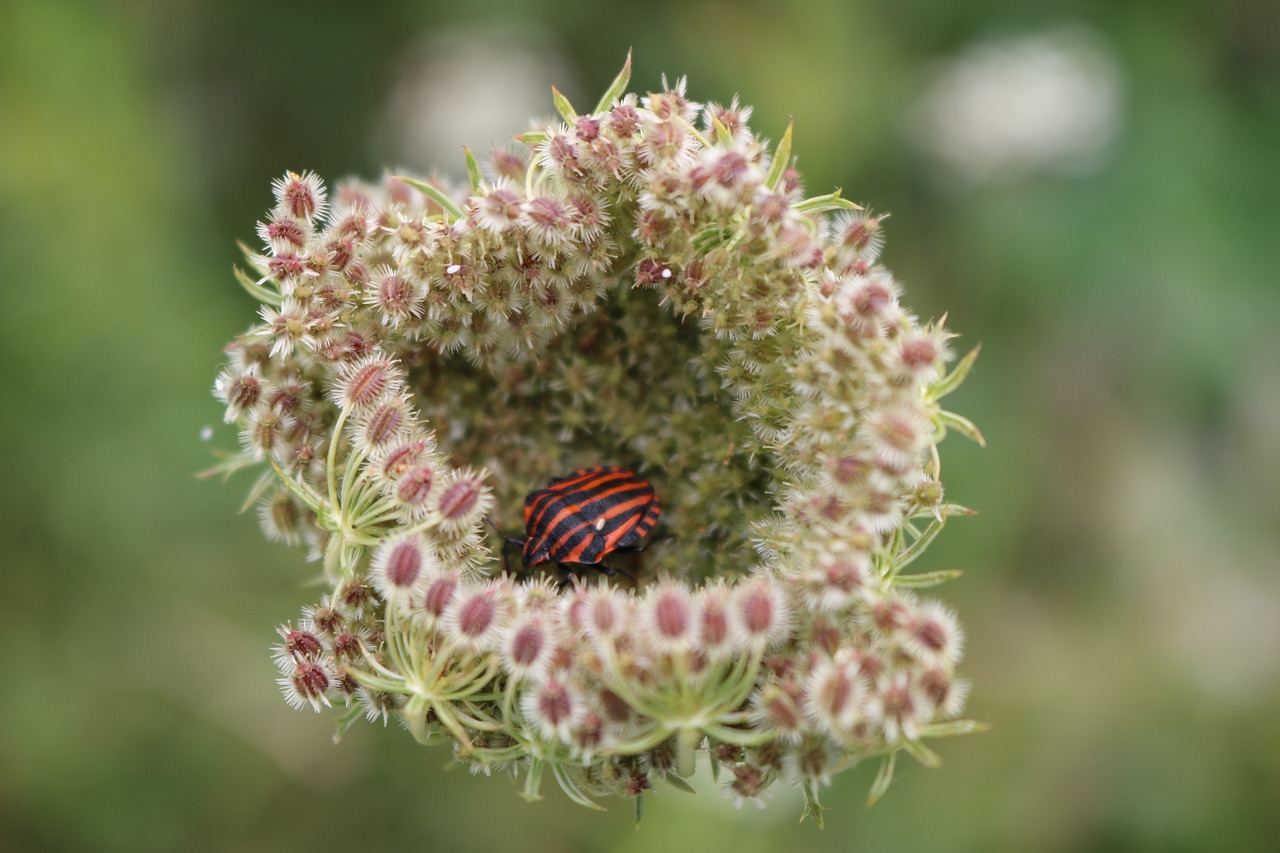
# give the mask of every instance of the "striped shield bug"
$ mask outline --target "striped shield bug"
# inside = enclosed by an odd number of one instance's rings
[[[635,552],[645,549],[639,543],[655,524],[661,513],[661,506],[651,484],[632,472],[616,466],[597,466],[578,470],[567,476],[550,480],[547,488],[529,493],[524,502],[525,540],[504,537],[504,570],[508,569],[506,545],[520,548],[522,563],[527,570],[552,562],[570,570],[593,568],[611,577],[623,573],[604,564],[602,559],[614,552]]]

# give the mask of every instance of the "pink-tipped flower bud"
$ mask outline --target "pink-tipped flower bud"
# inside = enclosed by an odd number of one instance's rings
[[[303,623],[309,629],[326,637],[332,637],[344,630],[346,626],[346,620],[339,609],[334,606],[329,596],[323,596],[318,604],[308,606],[303,608]]]
[[[782,755],[783,775],[791,785],[802,786],[815,784],[825,786],[830,784],[832,774],[842,767],[846,759],[843,750],[839,749],[834,741],[828,737],[811,735],[801,738]]]
[[[291,172],[287,173],[284,178],[275,180],[271,186],[277,202],[276,212],[281,215],[289,216],[309,222],[317,218],[323,218],[326,210],[326,191],[322,181],[315,173],[308,171],[301,175]]]
[[[772,792],[768,790],[774,779],[773,774],[751,764],[742,764],[733,768],[734,779],[725,788],[725,794],[732,797],[735,806],[740,808],[744,803],[749,802],[762,809],[765,805],[765,797]]]
[[[255,364],[250,364],[244,368],[228,367],[221,372],[215,381],[214,396],[227,407],[223,418],[226,423],[234,422],[243,412],[253,408],[261,398],[264,390],[264,384],[259,375],[259,367]]]
[[[933,668],[920,675],[919,687],[937,710],[938,715],[946,719],[956,718],[963,711],[970,685],[968,681],[955,679],[948,670],[941,668]]]
[[[840,610],[865,597],[871,581],[871,565],[869,556],[859,551],[841,550],[823,556],[810,576],[817,588],[819,604],[825,610]]]
[[[537,196],[525,202],[521,222],[532,236],[543,244],[555,248],[563,247],[572,239],[576,224],[576,211],[567,201],[549,196]]]
[[[622,594],[607,586],[599,586],[579,593],[582,602],[574,606],[573,615],[587,635],[595,639],[616,638],[626,629],[628,617],[628,601]]]
[[[378,403],[385,397],[398,393],[403,385],[394,361],[378,356],[371,356],[343,365],[333,382],[330,395],[334,403],[343,408],[349,408],[357,411],[367,409]]]
[[[713,184],[723,190],[735,193],[740,189],[752,172],[752,164],[742,152],[735,149],[729,149],[712,156],[707,162]]]
[[[833,481],[842,486],[856,486],[865,482],[872,468],[872,463],[862,456],[852,453],[833,457],[827,460],[827,468]]]
[[[424,593],[421,597],[419,611],[421,615],[426,617],[427,621],[434,624],[443,618],[456,596],[460,583],[459,575],[455,572],[446,572],[427,579]]]
[[[757,579],[748,582],[738,588],[736,594],[738,614],[737,624],[743,643],[756,647],[768,647],[784,639],[789,632],[791,623],[791,612],[786,595],[778,585],[765,579]]]
[[[495,235],[500,235],[519,225],[524,211],[522,194],[508,181],[500,180],[484,195],[476,199],[475,204],[476,220],[480,227]]]
[[[562,131],[552,131],[547,139],[538,149],[538,161],[548,173],[562,175],[569,178],[573,178],[581,173],[581,166],[578,160],[578,154],[574,141]]]
[[[620,139],[628,139],[640,128],[640,116],[635,106],[634,100],[628,98],[614,106],[605,117],[605,124],[609,132]]]
[[[685,124],[678,120],[670,121],[646,122],[644,126],[644,135],[637,149],[637,157],[647,165],[655,165],[669,162],[678,167],[685,165],[694,149],[695,144]]]
[[[654,587],[641,604],[641,612],[646,636],[656,649],[670,652],[688,649],[696,642],[698,627],[696,615],[688,590],[674,583],[663,582]]]
[[[359,632],[345,631],[333,637],[332,649],[334,658],[338,661],[357,662],[363,658],[366,646],[364,639]]]
[[[393,484],[397,482],[422,462],[427,459],[434,448],[434,442],[424,438],[416,438],[387,449],[377,457],[374,471],[384,482]]]
[[[838,737],[861,716],[863,696],[861,683],[857,680],[856,673],[844,662],[824,657],[815,664],[805,685],[805,709],[809,716],[817,725]]]
[[[357,580],[349,579],[338,584],[334,593],[334,601],[339,603],[344,613],[353,619],[358,620],[362,618],[366,610],[377,603],[374,587]]]
[[[388,601],[407,602],[416,598],[421,594],[429,576],[439,570],[437,559],[431,547],[424,537],[419,534],[403,534],[385,539],[375,551],[371,563],[370,578],[375,589]]]
[[[301,252],[313,234],[309,225],[289,215],[276,215],[264,223],[258,223],[257,234],[276,256]]]
[[[963,633],[953,612],[940,602],[928,601],[921,605],[907,621],[903,644],[907,653],[931,666],[951,666],[959,660],[963,646]]]
[[[395,270],[385,267],[376,270],[374,280],[365,298],[366,303],[379,309],[384,322],[394,328],[398,328],[420,317],[424,310],[424,294],[421,284],[417,281],[404,269]]]
[[[553,677],[527,691],[522,697],[521,710],[525,718],[547,739],[569,742],[572,730],[581,717],[584,710],[583,703],[566,682]]]
[[[872,275],[858,276],[846,281],[836,295],[837,307],[846,326],[857,336],[863,338],[875,337],[884,330],[897,309],[898,287],[888,273],[880,272]]]
[[[473,526],[492,506],[492,496],[484,481],[482,476],[467,470],[453,472],[446,483],[442,487],[435,502],[435,508],[440,518],[440,527],[446,530],[458,531]]]
[[[944,364],[950,357],[950,351],[946,344],[947,334],[935,329],[911,331],[902,336],[886,356],[888,370],[893,378],[904,384],[927,385],[940,377]]]
[[[934,708],[926,695],[912,682],[907,674],[899,672],[887,683],[874,699],[874,716],[878,717],[885,741],[892,745],[901,739],[914,740],[919,739],[919,725],[930,720],[934,713]]]
[[[458,591],[445,613],[443,628],[447,636],[461,645],[473,651],[488,651],[496,649],[502,636],[509,614],[509,604],[496,587],[490,585],[463,588]]]
[[[882,225],[883,215],[873,215],[865,211],[855,211],[836,218],[834,225],[834,239],[839,255],[839,262],[846,266],[856,261],[873,263],[879,255],[884,243],[884,235]]]
[[[541,616],[535,616],[520,618],[505,631],[500,650],[501,658],[505,670],[514,678],[526,678],[540,675],[546,672],[554,653],[556,639],[550,627]]]
[[[353,438],[356,445],[366,453],[374,453],[402,442],[409,436],[416,425],[416,416],[408,400],[401,396],[392,396],[384,398],[373,406],[361,411],[353,425]]]
[[[765,687],[754,699],[755,716],[771,728],[785,735],[793,735],[799,732],[804,725],[805,721],[796,699],[791,693],[777,685]]]
[[[281,625],[276,629],[283,642],[275,647],[273,657],[282,670],[289,671],[297,661],[320,661],[325,652],[325,648],[318,636],[303,628],[295,628],[289,625]]]
[[[294,423],[294,418],[273,410],[258,407],[249,411],[241,430],[241,444],[256,460],[273,459],[280,460],[286,456],[287,445],[286,438]]]
[[[528,167],[525,159],[518,153],[502,148],[495,148],[492,153],[490,158],[492,165],[493,171],[498,178],[505,178],[511,181],[523,180]]]
[[[289,707],[300,710],[305,706],[309,706],[318,713],[322,706],[330,706],[329,695],[332,681],[330,676],[320,664],[304,660],[293,664],[288,671],[276,680]]]
[[[429,510],[433,496],[438,492],[441,478],[435,467],[427,460],[409,469],[393,486],[391,496],[396,505],[413,518],[423,517]]]
[[[696,615],[698,632],[697,647],[710,661],[717,662],[729,659],[739,651],[739,632],[734,623],[736,612],[731,591],[724,584],[713,584],[700,591],[695,598]]]
[[[753,136],[747,123],[753,111],[752,106],[740,106],[736,95],[727,107],[716,103],[709,103],[704,112],[704,124],[707,131],[712,131],[716,123],[725,129],[732,138],[740,142],[749,141]]]
[[[646,258],[640,260],[637,265],[635,282],[636,286],[662,285],[671,282],[676,275],[670,267],[657,260]]]
[[[855,650],[849,654],[850,665],[854,668],[858,676],[866,685],[873,685],[878,683],[880,678],[887,670],[888,664],[884,657],[873,649],[863,648]]]
[[[887,472],[906,472],[918,466],[919,456],[930,435],[929,424],[918,409],[903,405],[880,410],[871,416],[861,430],[863,439],[868,443],[878,464]]]
[[[601,128],[601,123],[599,119],[594,116],[585,115],[577,117],[574,127],[574,133],[577,139],[588,142],[595,139],[599,135]]]
[[[268,539],[284,542],[289,545],[296,545],[301,542],[304,525],[302,509],[287,491],[277,491],[260,504],[259,517],[261,526]]]
[[[905,629],[912,621],[914,617],[912,605],[915,599],[908,594],[891,594],[873,599],[867,614],[867,618],[872,628],[884,637],[890,637]]]

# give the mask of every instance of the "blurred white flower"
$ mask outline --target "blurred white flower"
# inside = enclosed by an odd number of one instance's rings
[[[1036,172],[1080,173],[1092,168],[1120,128],[1123,105],[1123,75],[1113,52],[1097,32],[1078,26],[1064,26],[1040,34],[994,39],[973,45],[938,69],[908,115],[907,133],[912,142],[962,179],[977,183],[1014,179]]]
[[[526,126],[530,115],[546,113],[551,102],[549,82],[571,96],[580,90],[579,77],[554,34],[534,24],[509,25],[486,23],[440,28],[409,44],[395,62],[396,74],[381,122],[378,153],[395,164],[423,173],[434,167],[458,179],[465,175],[462,145],[469,146],[482,159],[491,148],[512,145],[510,136]]]

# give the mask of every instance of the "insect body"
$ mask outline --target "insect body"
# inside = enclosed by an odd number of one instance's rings
[[[651,484],[630,471],[614,466],[597,466],[578,470],[568,476],[551,480],[546,488],[528,494],[524,506],[526,536],[524,540],[504,539],[508,544],[520,547],[522,563],[528,570],[549,562],[568,567],[591,567],[611,576],[618,573],[601,562],[611,552],[643,550],[637,544],[651,529],[661,514],[661,506]]]

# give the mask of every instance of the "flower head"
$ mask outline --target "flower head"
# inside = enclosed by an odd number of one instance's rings
[[[904,591],[934,577],[902,573],[956,508],[943,502],[937,441],[964,419],[943,412],[938,399],[959,384],[973,357],[946,375],[950,336],[941,323],[921,324],[903,304],[904,288],[880,262],[887,219],[831,193],[806,200],[788,132],[773,146],[752,131],[750,106],[691,101],[684,79],[641,97],[625,92],[630,63],[596,112],[578,112],[556,93],[561,120],[522,135],[528,154],[499,150],[484,167],[468,159],[469,190],[407,177],[341,183],[333,193],[310,171],[277,179],[241,284],[262,301],[256,325],[229,345],[213,390],[242,445],[221,468],[261,467],[255,493],[266,535],[306,547],[332,588],[282,632],[274,653],[285,700],[297,707],[345,706],[346,719],[400,720],[419,741],[454,740],[457,761],[524,774],[530,796],[544,767],[575,797],[633,796],[694,769],[703,749],[719,760],[730,797],[761,804],[779,779],[802,787],[811,805],[836,771],[870,755],[910,751],[943,720],[956,732],[969,684],[957,675],[963,634],[952,610]],[[561,487],[555,506],[536,500],[583,466],[628,465],[650,490]]]

